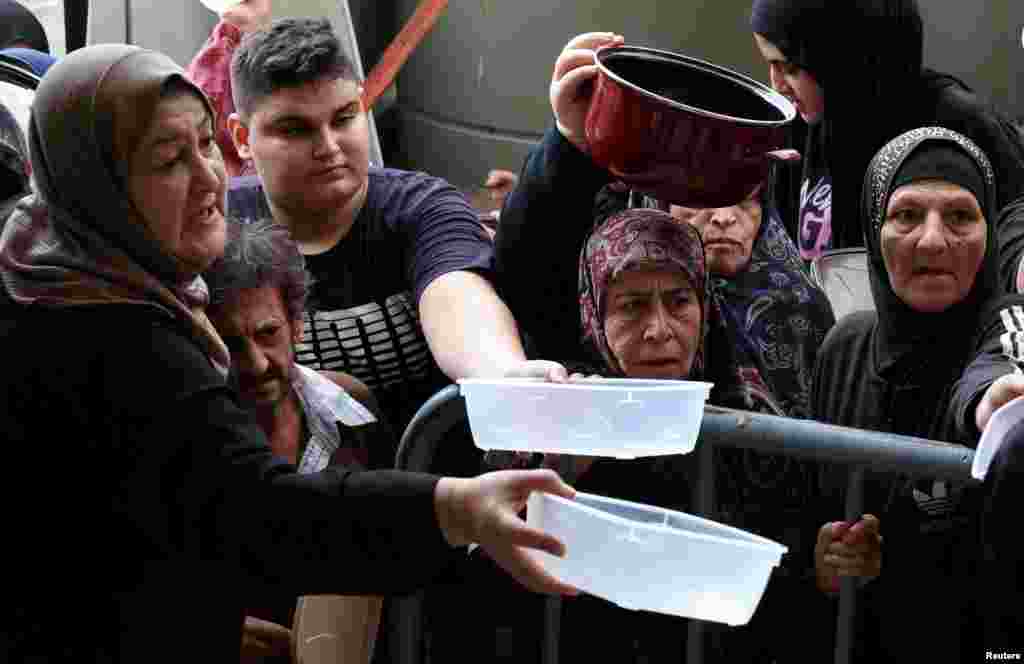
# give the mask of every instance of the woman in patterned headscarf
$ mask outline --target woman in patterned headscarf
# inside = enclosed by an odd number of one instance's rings
[[[692,228],[676,223],[667,213],[652,209],[632,209],[610,217],[593,231],[580,259],[580,301],[584,337],[592,343],[604,361],[606,371],[615,375],[639,378],[688,378],[702,375],[704,333],[707,322],[707,277],[703,247],[698,233]]]
[[[878,151],[865,175],[861,210],[875,312],[859,312],[846,317],[831,331],[820,349],[812,396],[814,417],[830,423],[974,445],[987,414],[1022,388],[1013,374],[1020,360],[1024,328],[1020,296],[1003,296],[997,283],[998,249],[994,219],[996,177],[986,155],[965,136],[941,127],[923,127],[900,135]],[[977,505],[965,487],[871,477],[866,490],[867,508],[881,517],[886,529],[885,573],[870,587],[868,636],[859,642],[877,644],[892,656],[962,662],[976,656],[976,650],[959,641],[959,635],[972,633],[969,572],[978,547],[973,535]],[[924,606],[936,588],[942,588],[943,604]]]
[[[831,307],[824,293],[807,276],[797,249],[787,235],[770,196],[758,194],[734,206],[710,209],[687,208],[673,204],[670,211],[677,219],[694,225],[700,232],[707,251],[712,290],[712,343],[721,343],[721,360],[732,374],[729,393],[719,390],[718,404],[800,418],[809,418],[810,386],[818,347],[835,321]]]
[[[583,248],[579,262],[579,304],[584,341],[594,360],[580,370],[615,377],[678,379],[701,379],[704,368],[704,335],[707,322],[707,277],[703,247],[697,230],[674,221],[664,210],[638,208],[619,212],[598,223]],[[650,657],[653,663],[685,660],[685,622],[666,615],[624,610],[595,597],[584,596],[564,602],[560,641],[563,661],[597,660],[631,662]],[[580,490],[679,509],[689,507],[689,456],[675,456],[647,459],[623,460],[559,457],[558,470],[566,477],[578,476]]]
[[[581,252],[579,274],[581,321],[585,338],[601,361],[594,371],[616,377],[728,381],[736,377],[707,357],[705,339],[712,299],[704,249],[698,229],[659,209],[635,208],[619,212],[598,223]],[[778,572],[755,619],[746,628],[712,628],[708,649],[731,661],[760,661],[786,653],[782,630],[772,622],[782,615],[800,615],[804,627],[813,630],[814,615],[828,616],[826,598],[817,591],[811,575],[813,534],[826,517],[821,508],[832,504],[813,500],[798,482],[783,487],[772,481],[767,492],[749,472],[748,452],[721,448],[714,453],[719,504],[729,503],[726,512],[717,511],[714,518],[787,542],[799,574]],[[565,659],[574,661],[592,657],[616,661],[681,661],[685,659],[685,623],[676,618],[623,610],[589,596],[565,601],[561,642]],[[687,511],[695,472],[692,454],[629,461],[573,457],[574,464],[559,460],[561,473],[579,477],[578,487],[582,490]],[[784,508],[779,499],[782,491],[799,496],[802,505],[794,521],[777,518]],[[792,536],[783,537],[783,529],[795,527],[811,534],[808,546],[800,547]],[[746,500],[743,514],[733,509],[740,500]],[[779,467],[770,463],[770,473],[779,473]],[[800,643],[809,649],[809,637]]]

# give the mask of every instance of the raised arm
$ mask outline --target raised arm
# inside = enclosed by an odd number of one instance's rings
[[[1020,372],[1024,362],[1024,295],[1008,295],[986,308],[979,319],[980,323],[975,339],[975,355],[954,387],[950,402],[950,410],[959,440],[968,444],[975,444],[995,410],[1012,399],[1024,394],[1024,376]]]
[[[231,60],[245,34],[260,28],[269,23],[271,16],[271,0],[244,0],[241,4],[226,10],[210,36],[188,66],[187,71],[188,77],[201,88],[210,100],[216,113],[215,137],[231,176],[241,175],[246,168],[246,164],[238,154],[227,125],[228,118],[235,110],[232,94],[230,75]]]
[[[499,290],[521,327],[533,339],[539,356],[575,359],[580,358],[580,330],[577,286],[579,255],[593,221],[594,196],[612,179],[609,174],[595,165],[587,155],[584,121],[597,68],[593,63],[593,50],[603,45],[621,43],[622,38],[610,33],[587,33],[571,40],[556,60],[549,93],[556,122],[526,159],[517,186],[506,199],[495,240],[497,279]]]

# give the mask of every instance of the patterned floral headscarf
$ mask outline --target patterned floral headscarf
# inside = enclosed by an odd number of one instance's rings
[[[696,378],[704,373],[704,337],[707,326],[708,282],[703,245],[698,232],[688,224],[679,224],[665,211],[642,208],[627,210],[609,217],[594,229],[581,254],[579,285],[583,338],[592,342],[613,374],[621,376],[625,374],[610,349],[604,330],[607,291],[614,278],[631,270],[658,268],[682,272],[693,287],[702,312],[701,335],[689,375],[679,378]]]

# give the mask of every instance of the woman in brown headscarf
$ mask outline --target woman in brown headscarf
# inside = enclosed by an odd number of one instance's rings
[[[4,637],[0,638],[0,661],[238,661],[243,604],[265,593],[383,593],[411,590],[435,578],[459,546],[474,540],[523,583],[542,591],[571,591],[543,573],[520,546],[559,552],[562,545],[515,518],[531,489],[573,493],[550,472],[498,473],[468,480],[390,472],[354,473],[339,468],[302,476],[271,453],[263,433],[236,404],[224,381],[229,354],[205,316],[206,287],[199,275],[223,252],[225,171],[213,139],[213,114],[204,96],[168,57],[134,47],[105,44],[76,51],[51,69],[38,89],[32,109],[29,144],[39,195],[21,200],[0,234],[0,271],[7,296],[0,313],[0,342],[5,351],[5,380],[0,383],[0,437],[6,445],[9,472],[1,496],[8,507],[9,562]]]

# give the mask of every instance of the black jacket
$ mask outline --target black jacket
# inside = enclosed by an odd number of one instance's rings
[[[977,631],[974,577],[978,551],[976,530],[980,496],[974,486],[947,486],[944,497],[934,492],[932,480],[868,473],[865,484],[865,512],[879,516],[884,539],[882,576],[861,591],[861,626],[857,642],[861,648],[859,662],[898,661],[915,654],[933,661],[965,661],[978,642],[972,641]],[[843,319],[832,329],[819,350],[812,395],[812,409],[815,419],[839,425],[974,445],[979,435],[974,422],[974,407],[993,380],[1014,369],[1003,353],[1001,337],[1008,333],[998,312],[986,318],[975,339],[964,341],[961,358],[952,358],[945,352],[922,351],[924,358],[917,371],[894,377],[880,375],[875,367],[876,313],[860,311]],[[928,598],[938,593],[942,600],[931,605]]]
[[[435,578],[452,555],[437,525],[433,500],[436,477],[387,471],[358,473],[336,468],[300,476],[283,460],[273,457],[261,429],[236,405],[223,380],[182,328],[154,309],[133,305],[52,309],[6,306],[0,319],[0,342],[4,351],[4,379],[0,384],[0,439],[5,441],[8,463],[3,489],[10,559],[5,601],[14,615],[5,616],[6,644],[0,639],[0,660],[49,662],[238,661],[243,605],[268,592],[293,596],[314,593],[362,594],[410,592]]]

